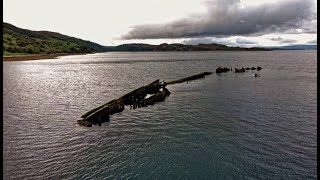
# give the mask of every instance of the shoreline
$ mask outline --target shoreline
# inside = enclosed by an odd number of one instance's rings
[[[80,55],[91,54],[89,53],[55,53],[53,54],[38,54],[26,55],[8,56],[3,56],[3,61],[23,61],[36,60],[51,59],[55,59],[62,56],[75,55]]]

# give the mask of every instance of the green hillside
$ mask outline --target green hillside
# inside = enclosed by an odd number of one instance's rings
[[[98,44],[88,41],[83,40],[68,36],[53,32],[45,31],[33,31],[19,28],[7,23],[3,22],[3,55],[28,54],[40,54],[63,53],[80,53],[101,52],[106,50],[106,48]]]

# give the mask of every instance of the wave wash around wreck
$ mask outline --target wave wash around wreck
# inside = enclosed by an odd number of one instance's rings
[[[101,123],[110,121],[110,115],[123,111],[126,105],[130,105],[130,108],[136,109],[137,108],[155,104],[156,102],[160,102],[166,100],[164,99],[170,95],[169,91],[166,87],[167,85],[185,82],[198,79],[203,78],[207,75],[213,74],[210,72],[205,72],[198,74],[185,78],[173,81],[168,82],[168,83],[164,81],[160,83],[159,79],[151,83],[146,86],[143,86],[135,90],[130,92],[123,96],[117,99],[115,99],[105,104],[93,109],[81,116],[82,120],[78,120],[78,124],[83,126],[90,127],[94,124],[98,124],[101,125]],[[148,94],[152,94],[150,97],[146,98]]]

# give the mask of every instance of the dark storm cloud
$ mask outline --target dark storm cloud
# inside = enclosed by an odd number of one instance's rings
[[[316,34],[317,32],[317,22],[316,17],[317,19],[316,15],[315,18],[314,16],[315,20],[313,20],[310,22],[304,24],[302,28],[302,33],[309,33]]]
[[[212,39],[213,38],[194,38],[190,39],[182,41],[183,44],[193,45],[204,44],[209,44],[214,43]]]
[[[236,41],[237,44],[248,44],[246,45],[253,44],[257,44],[257,42],[248,40],[246,39],[241,38],[237,38]]]
[[[270,40],[275,41],[277,41],[282,44],[292,43],[296,43],[297,41],[298,40],[290,39],[286,39],[279,37],[275,38],[270,38]]]
[[[182,41],[183,44],[193,45],[204,44],[213,44],[211,43],[221,44],[231,46],[233,46],[237,44],[228,39],[222,38],[213,38],[205,37],[203,38],[192,38]]]
[[[257,44],[257,42],[249,40],[242,38],[238,38],[234,41],[230,39],[224,38],[215,38],[206,37],[202,38],[192,38],[182,41],[183,44],[195,45],[202,44],[210,44],[214,43],[219,44],[230,46],[243,46]]]
[[[127,33],[122,36],[121,39],[148,39],[171,38],[210,37],[208,36],[221,37],[240,35],[258,35],[277,32],[284,32],[299,28],[303,30],[303,25],[309,22],[316,17],[314,10],[314,4],[312,0],[290,0],[274,3],[263,4],[259,6],[241,7],[240,4],[240,0],[215,0],[206,2],[207,11],[203,14],[193,15],[186,18],[162,24],[152,24],[136,25]],[[312,26],[307,30],[309,31],[316,32],[316,27]]]

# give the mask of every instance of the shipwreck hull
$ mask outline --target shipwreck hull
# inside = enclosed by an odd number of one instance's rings
[[[175,84],[198,79],[203,78],[207,75],[212,74],[211,72],[206,72],[195,75],[189,77],[166,83],[167,82],[160,82],[159,79],[145,86],[136,89],[128,93],[117,99],[115,99],[109,102],[91,110],[81,116],[82,119],[77,121],[79,125],[83,126],[90,127],[94,124],[98,124],[101,125],[101,123],[110,121],[110,115],[121,112],[125,109],[125,105],[130,105],[130,109],[134,109],[151,105],[155,104],[155,103],[163,101],[171,94],[169,90],[165,87],[170,84]],[[146,98],[148,94],[150,97]]]

